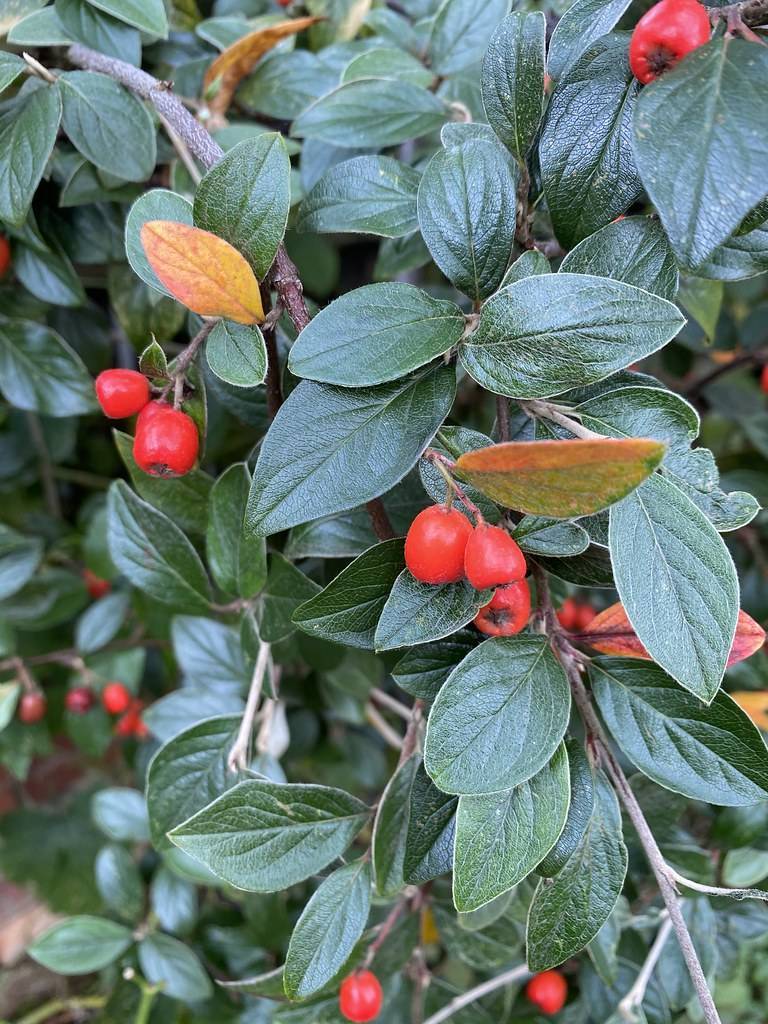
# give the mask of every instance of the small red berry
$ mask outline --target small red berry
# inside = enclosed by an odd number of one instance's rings
[[[9,241],[6,236],[0,234],[0,278],[4,276],[11,264],[11,253]]]
[[[198,456],[199,440],[196,424],[188,415],[163,402],[153,401],[144,407],[137,420],[133,451],[135,462],[145,472],[154,476],[171,477],[184,475],[192,469]]]
[[[371,971],[363,970],[349,975],[341,984],[339,996],[339,1006],[341,1014],[346,1020],[361,1024],[374,1020],[378,1015],[382,1007],[383,997],[382,989],[378,979]]]
[[[573,598],[568,597],[563,603],[562,607],[557,612],[557,617],[560,624],[565,630],[572,630],[576,628],[579,604]]]
[[[141,718],[141,712],[145,704],[140,700],[134,699],[126,712],[117,722],[114,730],[116,735],[127,737],[128,736],[135,736],[138,738],[145,738],[149,733],[149,729]]]
[[[97,398],[104,414],[109,418],[120,419],[131,416],[141,411],[148,404],[150,397],[149,384],[147,378],[137,371],[126,369],[110,369],[99,374],[95,382]]]
[[[565,979],[559,972],[549,970],[535,975],[528,983],[526,987],[527,999],[548,1015],[554,1015],[563,1007],[567,998],[567,983]]]
[[[703,6],[696,0],[659,0],[638,22],[633,32],[629,49],[629,59],[632,72],[643,85],[649,83],[674,66],[688,53],[709,41],[711,33],[709,18]]]
[[[525,579],[497,588],[491,601],[480,609],[474,620],[474,624],[480,632],[490,636],[509,636],[517,634],[525,628],[531,613],[531,601],[529,585]]]
[[[106,711],[111,714],[121,714],[127,710],[131,704],[132,698],[128,689],[120,682],[109,682],[103,689],[101,695],[102,702]]]
[[[586,603],[582,604],[580,603],[577,607],[575,630],[582,631],[588,629],[589,625],[596,616],[597,612],[591,605]]]
[[[768,363],[763,368],[761,372],[760,381],[760,386],[764,392],[768,393]]]
[[[69,690],[65,697],[65,707],[70,712],[78,715],[85,714],[93,706],[94,700],[93,690],[86,686],[78,686]]]
[[[434,505],[420,512],[413,521],[407,533],[405,544],[405,559],[407,567],[415,578],[428,584],[442,584],[461,580],[464,574],[464,556],[467,543],[473,532],[473,527],[467,518],[456,509],[440,505]]]
[[[21,722],[25,724],[32,724],[38,722],[44,718],[47,708],[47,701],[43,693],[37,691],[23,694],[19,703],[18,712],[18,716]]]
[[[481,523],[476,528],[467,542],[464,559],[464,567],[466,578],[475,589],[479,590],[510,583],[524,578],[527,568],[524,556],[518,545],[508,533],[499,527]]]
[[[111,582],[98,576],[89,569],[85,568],[82,573],[86,588],[90,596],[96,600],[106,595],[111,589]]]

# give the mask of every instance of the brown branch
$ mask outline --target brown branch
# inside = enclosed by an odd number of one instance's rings
[[[262,326],[262,333],[265,343],[267,355],[266,393],[267,399],[267,409],[270,420],[274,419],[283,402],[279,357],[276,339],[276,322],[277,318],[273,315],[280,312],[279,299],[277,309],[272,311],[271,292],[268,282],[264,282],[260,287],[263,308],[267,316]]]
[[[509,407],[509,400],[506,396],[500,395],[496,395],[496,409],[497,431],[500,442],[505,443],[510,442]]]
[[[375,533],[379,541],[383,541],[392,539],[396,536],[395,532],[381,498],[376,498],[367,502],[365,506]]]
[[[290,258],[284,246],[281,245],[278,251],[269,274],[269,280],[275,287],[284,308],[293,322],[298,333],[309,324],[311,319],[304,299],[303,288],[296,266]]]
[[[728,17],[731,13],[735,14],[744,25],[754,27],[765,25],[768,21],[768,0],[744,0],[746,1],[722,7],[709,7],[708,11],[713,18]]]
[[[687,387],[683,389],[683,394],[690,398],[698,397],[709,384],[735,369],[753,364],[760,365],[768,363],[768,350],[760,349],[737,356],[729,362],[722,364],[694,381]]]

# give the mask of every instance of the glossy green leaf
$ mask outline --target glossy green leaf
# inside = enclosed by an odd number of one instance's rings
[[[638,104],[635,126],[634,150],[643,185],[657,209],[676,255],[683,265],[694,268],[705,261],[738,227],[743,219],[765,195],[768,172],[768,142],[760,130],[760,111],[768,95],[768,53],[743,39],[719,37],[696,49],[683,63],[643,92]],[[723,190],[722,181],[737,181],[739,187]]]
[[[131,946],[133,939],[131,931],[124,926],[104,918],[83,915],[64,919],[46,931],[27,948],[27,952],[37,963],[60,974],[69,975],[88,974],[101,969],[114,962]]]
[[[514,398],[547,398],[572,388],[596,382],[661,348],[677,334],[686,321],[672,303],[620,281],[570,273],[531,276],[501,290],[484,304],[477,330],[466,338],[459,351],[466,370],[485,388]]]
[[[205,352],[208,364],[213,373],[223,381],[235,387],[252,388],[263,383],[267,370],[267,355],[265,343],[260,330],[255,324],[250,326],[222,320],[215,325],[207,340]]]
[[[559,81],[595,41],[609,33],[615,26],[629,6],[631,0],[576,0],[558,21],[550,41],[547,65],[548,72],[554,80]]]
[[[247,527],[263,536],[331,513],[353,508],[391,489],[415,463],[452,406],[455,388],[455,369],[443,366],[376,388],[352,390],[306,381],[294,389],[279,411],[262,444],[253,480],[246,516]]]
[[[167,833],[199,811],[238,782],[242,776],[236,772],[230,772],[227,766],[227,759],[236,737],[240,722],[239,715],[226,715],[207,719],[176,735],[155,754],[149,766],[146,791],[150,828],[153,845],[160,849],[168,846]]]
[[[403,762],[391,777],[380,799],[374,823],[371,847],[372,852],[373,877],[377,892],[380,896],[393,898],[404,888],[404,861],[410,810],[410,798],[416,772],[421,762],[420,756],[416,753]]]
[[[395,282],[368,285],[345,294],[318,313],[302,331],[290,352],[289,368],[295,375],[332,384],[353,387],[380,384],[400,377],[424,365],[454,347],[462,337],[465,322],[459,306],[450,301],[432,298],[428,293],[407,283]]]
[[[510,0],[488,0],[479,7],[463,0],[443,0],[435,16],[427,45],[430,66],[435,73],[442,76],[452,75],[471,66],[480,60],[487,47],[495,28],[508,12]]]
[[[507,266],[515,231],[516,203],[516,180],[504,150],[495,141],[475,140],[454,149],[438,151],[425,168],[418,190],[418,217],[422,235],[436,264],[458,289],[475,300],[487,298],[498,288]]]
[[[320,871],[344,852],[368,819],[368,809],[361,801],[338,789],[313,785],[281,784],[249,779],[240,783],[170,833],[170,837],[175,844],[210,868],[217,875],[238,888],[261,893],[285,889]]]
[[[197,955],[184,943],[174,937],[154,931],[139,942],[137,951],[139,963],[144,978],[152,985],[160,986],[166,996],[186,1002],[195,1003],[206,999],[212,995],[213,987],[210,979]]]
[[[616,795],[604,775],[599,773],[596,779],[595,801],[587,827],[573,853],[553,880],[543,879],[539,884],[530,907],[527,925],[527,961],[532,971],[543,971],[554,967],[582,950],[596,935],[611,913],[621,892],[627,869],[627,853],[622,836],[621,815]]]
[[[320,593],[320,587],[277,551],[270,555],[270,568],[263,596],[263,605],[260,629],[262,639],[270,643],[284,640],[294,632],[293,615],[300,606]]]
[[[18,408],[60,418],[92,412],[96,407],[92,380],[79,356],[56,332],[44,325],[25,320],[13,320],[0,316],[0,390],[7,401]]]
[[[412,783],[403,866],[403,876],[406,883],[420,885],[452,870],[455,828],[455,819],[458,800],[456,796],[442,793],[434,784],[425,771],[423,764],[419,764]]]
[[[724,805],[747,805],[765,799],[768,792],[768,750],[758,730],[747,716],[727,694],[719,692],[708,707],[683,691],[657,665],[632,659],[600,658],[594,662],[591,671],[593,688],[602,716],[622,751],[643,772],[659,784],[691,799]]]
[[[404,566],[402,539],[395,539],[375,545],[352,562],[316,596],[298,607],[293,615],[293,622],[310,635],[355,647],[373,649],[376,627],[393,585]]]
[[[465,629],[454,633],[444,639],[410,648],[395,665],[392,671],[393,678],[398,685],[408,693],[415,697],[432,701],[452,671],[477,644],[480,638],[474,630]]]
[[[577,523],[535,516],[526,516],[516,526],[513,534],[514,538],[525,553],[553,557],[565,557],[577,555],[586,550],[589,544],[589,534]]]
[[[746,234],[732,237],[716,248],[708,258],[695,269],[698,276],[724,281],[735,281],[753,277],[768,271],[768,227],[764,224]]]
[[[340,970],[352,953],[366,926],[370,905],[371,869],[369,861],[359,860],[340,868],[324,879],[304,908],[294,928],[285,961],[284,984],[286,994],[292,999],[305,999],[322,990]]]
[[[250,474],[245,463],[234,463],[222,474],[212,488],[209,500],[209,514],[206,535],[206,547],[207,561],[215,583],[227,593],[237,597],[250,598],[256,595],[265,583],[267,573],[265,544],[263,539],[244,534],[243,523],[250,485]]]
[[[570,692],[564,672],[544,637],[522,636],[511,638],[492,638],[479,645],[454,670],[439,693],[430,713],[425,744],[425,767],[438,787],[446,792],[465,794],[493,793],[512,788],[529,779],[551,759],[564,735],[570,712]]]
[[[568,759],[570,783],[570,801],[564,826],[556,842],[549,852],[537,866],[536,873],[548,878],[557,874],[575,851],[587,829],[593,812],[595,800],[595,776],[593,766],[589,763],[584,747],[580,741],[571,737],[565,743]]]
[[[358,156],[329,168],[309,192],[301,204],[297,226],[299,231],[325,233],[365,233],[394,238],[409,234],[418,228],[416,198],[420,175],[406,164],[387,156]]]
[[[650,656],[684,687],[705,702],[711,702],[721,682],[735,632],[739,603],[739,585],[731,557],[718,533],[702,513],[675,484],[657,474],[610,510],[609,543],[617,590],[634,629]]]
[[[163,0],[87,0],[95,7],[131,25],[150,36],[166,37],[168,32],[168,23]]]
[[[205,610],[208,604],[209,584],[200,558],[188,540],[171,519],[135,495],[123,481],[114,481],[110,488],[108,505],[110,553],[117,568],[137,587],[163,603],[173,604],[177,610]]]
[[[62,114],[61,94],[58,87],[27,82],[28,87],[0,115],[0,220],[14,226],[22,225],[54,147]]]
[[[374,78],[389,78],[408,82],[412,84],[428,87],[433,83],[434,76],[430,70],[424,66],[418,58],[400,48],[403,43],[402,28],[407,31],[405,19],[395,15],[395,27],[398,35],[392,40],[396,45],[389,47],[380,46],[361,53],[351,61],[344,70],[341,77],[341,84],[361,79]],[[372,9],[366,20],[366,24],[371,26],[371,19],[384,18],[395,13],[384,8]]]
[[[163,865],[154,874],[150,889],[151,909],[156,916],[162,929],[176,933],[185,933],[191,929],[196,922],[198,909],[197,890],[192,883],[180,877]]]
[[[504,19],[495,31],[483,60],[481,84],[483,104],[487,118],[497,135],[518,160],[523,160],[532,144],[541,120],[544,99],[545,37],[545,18],[541,12],[526,13],[514,12]]]
[[[561,744],[551,761],[527,781],[511,789],[489,795],[461,797],[458,804],[453,875],[453,895],[455,905],[460,912],[475,911],[511,889],[530,873],[552,848],[563,829],[568,811],[570,793],[566,748]]]
[[[490,600],[490,591],[477,592],[467,581],[437,585],[425,584],[415,579],[405,568],[397,578],[382,611],[375,633],[375,647],[380,651],[412,646],[450,636],[473,619],[481,607]]]
[[[226,240],[245,256],[259,281],[264,278],[272,263],[285,231],[290,205],[290,161],[285,142],[279,133],[263,133],[237,144],[205,175],[196,190],[194,202],[194,223],[198,227],[211,232]]]

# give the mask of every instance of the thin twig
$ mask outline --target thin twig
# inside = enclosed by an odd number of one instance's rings
[[[22,56],[31,71],[36,75],[50,84],[55,84],[57,80],[56,76],[37,60],[27,52],[23,52]]]
[[[572,434],[577,437],[590,440],[603,439],[604,435],[591,431],[570,415],[566,415],[561,409],[551,403],[541,400],[519,401],[520,408],[531,418],[545,418],[557,423],[566,429]]]
[[[736,900],[753,899],[768,901],[768,891],[755,888],[739,888],[715,886],[697,882],[679,873],[674,869],[670,867],[670,871],[676,883],[686,888],[711,895],[728,897]]]
[[[451,1002],[427,1019],[423,1024],[439,1024],[453,1016],[466,1006],[470,1005],[478,1000],[502,987],[520,982],[529,977],[531,973],[526,964],[522,964],[510,969],[497,976],[478,985],[459,996],[455,997]]]
[[[375,687],[370,690],[370,697],[380,704],[410,723],[411,717],[411,708],[403,704],[398,700],[379,688]]]
[[[372,962],[376,954],[386,940],[408,904],[408,896],[406,895],[399,899],[397,903],[391,908],[386,918],[379,927],[376,937],[368,948],[365,958],[363,962],[362,969],[367,969]]]
[[[260,700],[264,681],[270,658],[270,645],[262,641],[259,648],[249,689],[246,705],[235,742],[229,752],[227,760],[227,766],[230,771],[245,771],[248,766],[248,757],[254,720]]]
[[[61,505],[53,470],[53,465],[39,418],[36,413],[28,411],[25,415],[31,439],[38,456],[39,472],[47,509],[50,515],[54,518],[60,519],[62,515]]]
[[[60,999],[53,999],[18,1019],[17,1024],[41,1024],[65,1012],[78,1013],[103,1007],[106,1002],[106,996],[99,995],[71,997]]]
[[[424,701],[420,699],[415,700],[410,713],[410,718],[404,739],[403,739],[401,752],[399,760],[399,766],[403,764],[420,748],[423,717]]]
[[[496,395],[496,412],[497,430],[500,442],[505,443],[510,442],[509,407],[509,400],[506,396],[500,395]]]
[[[683,394],[690,399],[698,397],[705,388],[720,377],[736,369],[751,365],[763,365],[768,363],[768,351],[762,349],[741,354],[724,364],[718,366],[697,379],[683,389]]]
[[[198,185],[202,179],[202,175],[187,145],[181,137],[175,130],[166,117],[158,111],[158,116],[161,123],[178,156],[191,178],[194,184]]]
[[[673,927],[669,916],[665,915],[657,934],[640,971],[630,989],[620,1002],[617,1009],[619,1014],[630,1024],[637,1024],[637,1012],[642,1005],[646,991],[654,970]]]
[[[456,463],[435,449],[428,448],[422,457],[433,464],[444,478],[448,491],[448,505],[453,493],[474,517],[478,525],[484,522],[483,514],[476,504],[467,496],[464,490],[454,478],[453,473]]]
[[[388,745],[399,751],[403,748],[403,740],[399,734],[395,731],[383,717],[376,707],[369,701],[365,706],[365,716],[370,725],[379,733]]]

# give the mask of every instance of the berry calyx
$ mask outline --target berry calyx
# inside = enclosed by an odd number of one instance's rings
[[[20,721],[25,724],[33,724],[42,720],[46,714],[47,706],[47,701],[43,693],[37,691],[23,694],[19,702],[18,709],[18,716]]]
[[[345,978],[341,985],[339,995],[339,1007],[341,1015],[347,1020],[360,1024],[374,1020],[378,1015],[382,1007],[383,997],[382,989],[378,979],[371,971],[363,970],[354,973]]]
[[[143,408],[137,421],[133,450],[134,459],[139,467],[149,475],[165,477],[183,476],[192,469],[197,459],[199,446],[199,439],[196,424],[186,413],[160,401],[151,401]]]
[[[81,715],[86,713],[93,706],[94,700],[93,690],[86,686],[78,686],[69,690],[65,697],[65,706],[68,711],[74,714]]]
[[[5,275],[11,264],[11,255],[10,244],[7,237],[3,235],[0,235],[0,279]]]
[[[629,61],[632,72],[642,84],[647,84],[674,66],[688,53],[709,41],[711,30],[709,18],[703,6],[696,0],[659,0],[638,22],[633,32],[629,49]]]
[[[564,977],[558,972],[550,970],[535,975],[528,983],[526,987],[526,995],[529,1000],[546,1014],[551,1015],[558,1013],[565,1003],[567,998],[567,983]]]
[[[473,621],[479,631],[489,636],[509,636],[517,634],[524,629],[530,617],[531,609],[530,587],[525,579],[497,588],[490,602],[481,608]]]
[[[761,389],[768,394],[768,364],[766,364],[761,371],[760,382]]]
[[[117,682],[109,682],[103,689],[101,695],[102,703],[106,711],[110,714],[121,714],[129,709],[132,701],[131,694],[124,684]]]
[[[464,558],[464,571],[467,579],[475,589],[481,590],[514,582],[523,579],[527,570],[525,558],[519,546],[507,532],[499,527],[481,523],[476,527],[467,543]]]
[[[86,567],[82,572],[82,576],[87,590],[90,596],[94,599],[98,599],[106,595],[111,589],[111,582],[98,576]]]
[[[119,419],[131,416],[141,411],[149,403],[150,393],[148,380],[144,375],[136,371],[127,369],[110,369],[99,374],[95,382],[96,395],[103,412],[108,418]]]
[[[416,579],[429,584],[441,584],[455,582],[463,578],[465,549],[474,529],[467,518],[456,509],[441,505],[435,505],[421,511],[412,522],[407,534],[405,544],[405,559],[407,567]]]

